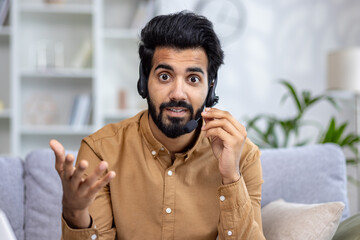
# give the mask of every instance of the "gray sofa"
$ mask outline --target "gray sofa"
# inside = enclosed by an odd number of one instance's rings
[[[61,229],[60,230],[61,202],[62,190],[59,178],[54,168],[54,157],[52,152],[48,149],[34,151],[28,154],[23,162],[20,158],[0,158],[0,208],[6,213],[18,239],[19,240],[43,240],[60,239]],[[349,214],[346,185],[346,172],[345,159],[341,150],[337,145],[329,144],[282,149],[272,149],[262,150],[261,159],[262,163],[264,180],[262,198],[262,206],[280,198],[289,202],[304,203],[318,203],[340,201],[346,205],[341,219],[347,218]]]

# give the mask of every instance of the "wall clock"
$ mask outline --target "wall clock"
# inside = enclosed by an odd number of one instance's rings
[[[243,32],[245,27],[246,19],[246,10],[241,0],[199,0],[195,7],[195,10],[198,14],[206,16],[209,20],[213,22],[215,31],[218,35],[223,44],[227,44],[239,38]]]

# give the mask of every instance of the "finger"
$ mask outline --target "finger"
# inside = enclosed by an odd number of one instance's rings
[[[242,134],[243,133],[236,128],[226,119],[213,119],[215,120],[208,121],[204,127],[203,125],[202,130],[205,131],[206,131],[212,128],[221,128],[223,129],[231,135],[236,137]]]
[[[65,158],[65,162],[63,166],[64,169],[63,174],[64,179],[69,180],[72,176],[74,172],[75,169],[74,164],[75,157],[71,154],[67,154]]]
[[[212,128],[208,130],[207,129],[205,136],[206,137],[210,137],[212,141],[217,138],[221,139],[223,142],[224,146],[229,144],[232,143],[234,138],[227,132],[224,129],[220,128]]]
[[[106,170],[108,166],[107,162],[103,161],[96,167],[96,168],[92,174],[88,177],[86,179],[81,185],[79,189],[81,191],[86,191],[93,185],[94,185],[97,180],[103,175]]]
[[[61,143],[54,139],[52,139],[49,143],[49,144],[55,155],[55,168],[57,171],[59,175],[63,172],[63,165],[65,161],[65,150]]]
[[[232,123],[238,130],[241,130],[243,126],[243,125],[238,122],[229,112],[225,111],[215,108],[205,108],[205,109],[202,113],[203,118],[210,120],[213,119],[226,119]]]
[[[116,175],[117,174],[113,171],[111,171],[108,173],[102,178],[96,182],[95,183],[94,185],[90,187],[88,194],[88,196],[92,196],[94,195],[109,183]]]
[[[88,167],[88,162],[86,160],[82,160],[78,165],[73,174],[71,178],[71,184],[74,189],[77,189],[81,183],[81,182],[85,181],[83,179],[83,177],[85,171]]]

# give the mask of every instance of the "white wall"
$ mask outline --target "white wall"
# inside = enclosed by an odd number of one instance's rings
[[[299,90],[308,89],[314,94],[320,94],[326,92],[326,57],[329,50],[360,45],[360,1],[353,0],[239,0],[237,1],[245,7],[245,27],[243,33],[229,42],[224,43],[225,57],[225,64],[220,71],[217,92],[220,97],[219,107],[230,111],[237,119],[242,120],[246,117],[252,117],[260,113],[270,113],[283,117],[290,116],[295,113],[293,103],[289,101],[285,105],[280,105],[280,99],[284,92],[284,88],[276,82],[280,79],[290,80]],[[354,131],[354,109],[353,100],[342,101],[343,107],[342,112],[337,112],[326,103],[320,104],[307,113],[306,118],[319,120],[325,128],[331,115],[336,115],[340,121],[349,120]],[[174,12],[186,9],[196,11],[196,7],[199,1],[189,0],[162,0],[160,7],[160,13]],[[232,9],[218,10],[213,11],[209,10],[204,15],[214,22],[215,29],[230,17]],[[352,213],[359,211],[356,189],[354,186],[349,186],[349,194],[351,201],[350,209]],[[231,4],[229,0],[215,0],[215,2]],[[356,176],[356,170],[350,168],[349,174]]]

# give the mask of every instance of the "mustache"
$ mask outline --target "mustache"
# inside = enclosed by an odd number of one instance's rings
[[[193,107],[191,105],[184,101],[171,101],[163,103],[160,106],[160,112],[161,112],[165,109],[163,108],[176,107],[180,107],[187,108],[190,112],[192,116],[193,114]]]

